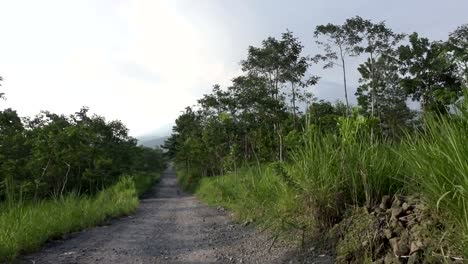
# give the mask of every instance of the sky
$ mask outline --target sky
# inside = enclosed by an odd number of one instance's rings
[[[130,134],[137,137],[152,134],[162,136],[168,133],[176,118],[186,106],[194,105],[197,99],[209,92],[215,83],[225,87],[230,84],[230,80],[241,73],[239,62],[246,57],[248,45],[258,46],[268,36],[278,37],[289,28],[300,39],[305,48],[304,55],[313,55],[320,51],[314,44],[313,33],[315,26],[328,23],[343,23],[346,18],[358,15],[376,22],[383,21],[396,32],[410,33],[416,31],[421,35],[434,40],[446,39],[448,34],[461,24],[468,23],[468,1],[464,0],[292,0],[286,1],[270,0],[83,0],[0,0],[0,75],[4,78],[0,91],[6,94],[7,101],[0,101],[0,109],[11,107],[22,116],[34,116],[42,110],[48,110],[56,113],[71,114],[86,106],[93,112],[103,116],[110,120],[120,119],[130,130]],[[316,97],[327,100],[343,99],[340,69],[322,70],[319,66],[313,65],[310,72],[323,78],[313,90]],[[358,74],[350,72],[351,95],[357,86]],[[350,61],[349,69],[357,68],[358,61]]]

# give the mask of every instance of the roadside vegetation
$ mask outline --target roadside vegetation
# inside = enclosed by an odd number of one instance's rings
[[[128,135],[128,129],[119,121],[106,121],[103,117],[95,115],[89,116],[87,108],[83,108],[78,112],[70,116],[60,115],[45,111],[32,118],[28,117],[19,117],[15,110],[7,109],[0,111],[0,262],[12,262],[18,255],[38,250],[47,240],[64,237],[69,233],[104,223],[111,218],[129,214],[135,210],[138,204],[138,197],[156,182],[165,166],[165,160],[161,150],[137,146],[137,141]]]
[[[0,261],[13,261],[21,253],[32,252],[39,249],[47,240],[61,238],[70,233],[105,223],[112,218],[132,213],[139,205],[138,193],[143,193],[153,183],[158,179],[158,174],[137,174],[133,176],[122,176],[116,184],[99,192],[93,196],[81,195],[77,193],[70,193],[56,199],[50,199],[33,202],[20,203],[13,206],[3,206],[0,215]]]
[[[231,86],[225,88],[215,85],[212,92],[200,99],[196,107],[188,107],[176,121],[173,134],[164,144],[177,167],[179,182],[212,205],[220,205],[233,210],[244,221],[253,221],[275,233],[273,241],[280,237],[296,238],[304,243],[322,237],[335,251],[337,263],[423,263],[457,262],[467,258],[468,238],[468,103],[464,100],[468,86],[468,25],[459,26],[445,41],[432,41],[415,33],[408,35],[393,32],[384,22],[375,23],[360,17],[353,17],[341,25],[330,24],[317,26],[315,36],[317,45],[324,52],[314,56],[304,56],[302,43],[288,31],[279,38],[268,37],[259,47],[249,47],[247,58],[241,62],[244,74],[233,79]],[[328,68],[338,66],[343,76],[343,101],[332,103],[313,98],[311,91],[314,85],[320,90],[320,78],[312,73],[318,65]],[[351,57],[362,60],[357,70],[360,75],[356,96],[358,105],[349,104],[346,61]],[[418,111],[408,108],[408,98],[420,104]]]

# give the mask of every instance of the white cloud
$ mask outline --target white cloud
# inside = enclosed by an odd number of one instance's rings
[[[5,77],[4,87],[9,101],[1,105],[18,109],[21,115],[33,115],[45,109],[61,113],[73,113],[84,105],[91,107],[92,112],[103,115],[110,119],[121,119],[131,130],[131,135],[139,135],[173,122],[183,108],[194,103],[201,93],[208,91],[213,83],[227,83],[235,69],[228,69],[222,58],[215,56],[217,47],[214,32],[200,30],[169,1],[130,0],[111,3],[111,8],[103,8],[94,1],[76,3],[72,6],[59,1],[19,1],[0,5],[0,32],[5,32],[0,43],[0,75]],[[34,4],[34,12],[23,7]]]

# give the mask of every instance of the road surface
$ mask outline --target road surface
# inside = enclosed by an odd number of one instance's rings
[[[234,222],[228,212],[220,208],[212,208],[199,201],[193,196],[181,192],[177,186],[174,172],[168,169],[163,175],[159,184],[155,185],[142,199],[139,207],[134,215],[114,220],[107,226],[101,226],[73,234],[67,239],[50,242],[38,253],[22,257],[21,263],[81,264],[88,263],[110,263],[114,264],[127,263],[255,263],[333,263],[327,256],[304,259],[297,254],[293,246],[277,245],[269,250],[271,243],[267,234],[258,232],[253,226],[245,226]]]

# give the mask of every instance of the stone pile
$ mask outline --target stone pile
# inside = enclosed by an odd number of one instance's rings
[[[450,232],[442,223],[439,216],[432,212],[419,197],[384,196],[380,204],[374,208],[363,210],[357,210],[348,220],[344,220],[342,237],[339,243],[338,258],[340,263],[362,263],[364,256],[369,260],[370,257],[375,264],[403,264],[426,263],[464,263],[460,258],[450,257],[453,252],[450,247],[450,243],[445,240],[446,235],[450,236]],[[446,253],[445,257],[437,253],[442,250]]]

